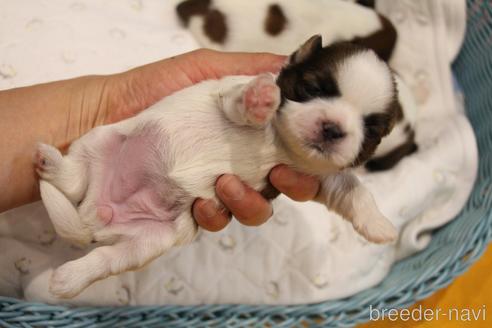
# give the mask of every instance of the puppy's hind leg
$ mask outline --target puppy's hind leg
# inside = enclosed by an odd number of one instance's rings
[[[99,157],[104,150],[112,147],[114,143],[118,141],[122,134],[109,126],[101,126],[93,129],[72,144],[67,155],[63,156],[57,148],[50,145],[39,143],[35,160],[36,169],[41,179],[45,180],[49,182],[65,194],[74,204],[80,202],[85,196],[89,181],[89,168],[92,162],[100,161]]]
[[[148,220],[139,220],[139,222],[132,222],[124,224],[117,224],[117,227],[110,227],[111,233],[105,236],[101,233],[100,238],[118,237],[116,243],[111,246],[104,246],[96,248],[82,258],[65,263],[54,271],[50,283],[50,292],[54,295],[61,298],[73,298],[95,281],[130,270],[134,270],[142,267],[149,262],[162,254],[176,243],[176,234],[169,222],[159,222]],[[119,237],[113,233],[122,233]]]
[[[230,120],[240,125],[247,125],[260,128],[269,123],[278,108],[280,104],[280,90],[276,83],[273,74],[263,74],[258,76],[245,85],[236,85],[220,92],[220,104],[223,111]]]
[[[41,179],[49,182],[65,194],[71,202],[76,203],[82,200],[87,187],[87,164],[85,159],[77,152],[71,153],[64,157],[58,149],[50,145],[39,143],[37,151],[35,161],[36,170]]]
[[[59,236],[72,242],[80,246],[84,246],[90,243],[92,239],[92,235],[89,229],[85,226],[83,224],[75,207],[69,199],[59,190],[47,181],[41,180],[40,185],[41,196],[44,204],[55,230]]]
[[[351,222],[356,231],[368,240],[375,243],[386,243],[396,240],[397,236],[397,231],[390,221],[380,212],[371,194],[360,182],[355,176],[349,173],[343,172],[338,174],[332,175],[324,178],[322,184],[320,192],[316,200],[326,205],[329,209],[333,210]]]
[[[83,225],[76,208],[76,203],[81,200],[83,192],[85,191],[85,168],[79,168],[77,163],[66,157],[63,157],[59,150],[52,146],[44,144],[39,144],[36,156],[36,169],[42,180],[40,180],[40,189],[41,197],[57,234],[63,238],[75,243],[80,246],[87,245],[92,239],[90,231]]]
[[[59,150],[52,146],[44,144],[39,144],[35,160],[36,169],[41,179],[40,183],[41,197],[56,231],[61,237],[84,246],[92,240],[90,228],[85,226],[79,214],[78,204],[86,198],[89,181],[89,168],[92,163],[100,160],[97,156],[102,153],[111,141],[118,139],[118,135],[113,129],[103,126],[94,129],[72,144],[67,155],[63,156]]]

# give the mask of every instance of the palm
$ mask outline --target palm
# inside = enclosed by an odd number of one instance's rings
[[[111,77],[107,94],[108,99],[104,122],[105,124],[112,123],[131,117],[155,103],[159,100],[175,92],[207,79],[216,79],[228,75],[251,75],[267,71],[276,72],[285,61],[284,57],[267,54],[228,54],[207,50],[199,50],[154,63],[120,74]]]

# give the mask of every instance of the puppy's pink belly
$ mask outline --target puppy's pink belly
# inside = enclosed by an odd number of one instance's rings
[[[125,200],[118,202],[112,200],[104,201],[104,197],[102,197],[103,201],[97,206],[97,214],[104,224],[115,223],[123,223],[135,220],[155,220],[162,221],[174,219],[174,214],[168,206],[163,206],[157,198],[156,192],[148,188],[142,188],[132,194]]]
[[[135,220],[156,220],[160,221],[173,220],[175,216],[174,204],[159,196],[156,182],[149,178],[151,175],[147,164],[158,160],[152,148],[152,142],[155,137],[151,134],[140,135],[127,137],[116,134],[113,139],[108,142],[103,167],[102,193],[97,203],[97,216],[104,224],[129,222]],[[161,192],[169,189],[164,183],[157,186]],[[158,172],[164,175],[166,172]]]

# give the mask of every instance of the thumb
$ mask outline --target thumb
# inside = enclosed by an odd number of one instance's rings
[[[287,57],[268,53],[228,53],[205,49],[200,49],[191,52],[145,65],[116,75],[120,81],[119,85],[124,85],[123,89],[120,93],[127,112],[125,115],[119,115],[125,118],[135,114],[153,104],[164,97],[179,90],[208,79],[217,79],[229,75],[256,75],[263,72],[278,72],[284,64]]]
[[[241,53],[237,52],[231,53],[221,52],[210,50],[200,50],[190,53],[189,59],[194,65],[196,71],[201,72],[201,76],[196,77],[201,79],[218,78],[229,75],[255,75],[266,72],[277,73],[285,63],[287,58],[286,56],[277,55],[269,53]]]

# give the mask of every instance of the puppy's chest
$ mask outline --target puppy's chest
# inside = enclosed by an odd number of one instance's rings
[[[215,113],[209,116],[203,117],[197,121],[183,120],[181,124],[173,125],[165,129],[168,135],[170,155],[168,159],[168,177],[189,194],[193,197],[214,197],[214,184],[221,174],[235,174],[254,188],[260,189],[264,186],[265,178],[271,168],[277,164],[286,161],[286,157],[282,149],[278,146],[273,128],[259,129],[239,126],[229,121],[220,113]]]
[[[216,109],[192,113],[186,111],[174,112],[168,109],[162,117],[142,120],[137,128],[129,136],[117,135],[109,141],[103,154],[101,191],[98,203],[98,214],[104,221],[125,222],[136,219],[172,220],[191,204],[196,197],[209,198],[215,197],[215,182],[220,175],[228,173],[237,175],[252,187],[259,190],[264,188],[267,174],[273,166],[286,160],[283,152],[276,144],[273,128],[257,129],[242,127],[230,122]]]

